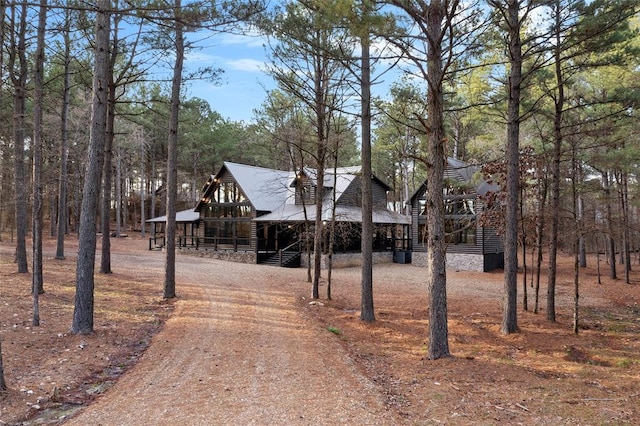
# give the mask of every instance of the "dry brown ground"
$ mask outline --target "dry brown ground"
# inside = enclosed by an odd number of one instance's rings
[[[377,323],[370,326],[359,321],[359,270],[354,267],[333,272],[333,300],[310,305],[305,272],[179,256],[178,300],[162,302],[162,253],[145,251],[145,241],[130,237],[113,241],[113,275],[96,275],[96,308],[95,333],[89,336],[70,335],[75,281],[75,240],[68,240],[66,261],[52,260],[53,241],[48,241],[45,262],[45,293],[41,298],[41,327],[31,327],[30,274],[17,274],[12,259],[13,245],[5,239],[0,245],[0,334],[5,374],[10,390],[0,401],[0,424],[174,424],[181,419],[183,424],[435,424],[640,424],[640,282],[636,271],[631,285],[605,279],[598,286],[593,266],[581,271],[581,331],[577,337],[571,332],[572,278],[569,260],[561,264],[558,286],[558,322],[546,322],[542,286],[540,314],[519,310],[520,333],[506,337],[500,333],[502,275],[448,271],[449,329],[452,358],[435,361],[425,359],[427,340],[427,293],[420,269],[410,265],[377,265],[374,274]]]

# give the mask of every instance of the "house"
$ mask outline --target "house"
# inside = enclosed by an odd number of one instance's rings
[[[325,171],[323,188],[317,188],[317,171],[306,168],[297,172],[277,170],[229,162],[225,162],[217,174],[211,176],[203,188],[201,198],[194,210],[199,216],[194,243],[181,247],[187,250],[196,250],[214,257],[250,263],[273,263],[285,266],[299,266],[306,232],[313,235],[307,226],[313,226],[316,218],[315,197],[322,197],[322,223],[329,223],[335,211],[336,227],[333,262],[334,266],[355,264],[360,262],[360,225],[362,220],[361,201],[361,167],[342,168]],[[408,250],[410,217],[387,209],[387,191],[391,188],[372,175],[374,238],[374,252],[378,252],[378,261],[393,260],[393,253],[397,250]],[[324,252],[328,249],[328,234],[323,241]]]
[[[445,184],[443,190],[445,209],[445,230],[447,267],[460,270],[490,271],[497,268],[502,268],[504,264],[504,249],[502,237],[497,234],[495,229],[479,226],[477,219],[483,208],[481,197],[492,191],[497,191],[498,187],[479,177],[480,167],[470,165],[453,158],[448,158],[444,170]],[[426,182],[419,187],[410,200],[412,211],[412,263],[419,265],[426,265],[426,218],[425,214]]]

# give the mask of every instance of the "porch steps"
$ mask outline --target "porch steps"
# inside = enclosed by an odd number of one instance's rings
[[[301,256],[300,252],[296,251],[284,251],[282,258],[282,267],[296,268],[301,266]],[[276,253],[261,261],[260,264],[268,265],[273,266],[280,266],[280,258],[279,253]]]

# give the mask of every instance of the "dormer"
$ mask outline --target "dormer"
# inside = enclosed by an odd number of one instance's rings
[[[315,203],[316,186],[315,186],[314,182],[304,170],[296,172],[295,177],[291,185],[295,190],[295,205],[310,205]]]

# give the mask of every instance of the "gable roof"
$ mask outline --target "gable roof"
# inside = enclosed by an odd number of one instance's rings
[[[194,211],[198,212],[202,206],[207,203],[221,178],[225,173],[229,173],[245,195],[256,211],[266,213],[253,219],[259,221],[301,221],[305,220],[303,205],[296,204],[296,183],[297,171],[283,171],[229,162],[225,162],[216,175],[212,175],[202,189],[203,194]],[[326,170],[324,177],[324,189],[334,189],[336,194],[336,201],[340,199],[361,174],[362,167],[358,166],[352,166]],[[374,223],[410,223],[410,217],[384,209],[377,209],[374,213]],[[361,221],[361,207],[337,206],[337,215],[341,221]],[[333,203],[333,191],[325,191],[322,217],[329,221],[331,214],[331,207]],[[317,170],[309,168],[299,171],[308,178],[313,185],[317,187]],[[315,208],[307,208],[307,220],[315,220]],[[372,176],[375,181],[388,191],[389,186],[376,177]]]
[[[271,211],[278,207],[283,201],[289,191],[290,182],[295,176],[294,172],[283,171],[228,162],[224,162],[223,168],[226,168],[233,177],[255,209],[259,211]]]
[[[296,175],[292,172],[283,171],[229,162],[224,162],[217,174],[211,176],[207,183],[203,188],[203,194],[194,211],[199,211],[216,187],[221,176],[227,171],[233,178],[254,208],[258,211],[271,211],[275,209],[284,202],[289,191],[289,186],[291,181]]]
[[[491,184],[484,179],[478,180],[476,177],[478,172],[481,171],[481,166],[469,164],[460,160],[450,157],[448,157],[445,164],[444,177],[466,183],[473,184],[473,193],[480,195],[485,195],[487,192],[500,190],[498,185]],[[413,203],[416,197],[423,195],[426,190],[426,181],[421,184],[410,198],[410,203]]]
[[[335,186],[334,191],[329,191],[324,195],[322,211],[322,220],[331,221],[333,201],[333,192],[335,191],[336,202],[339,202],[342,196],[361,174],[362,166],[353,166],[349,167],[342,167],[325,171],[324,182],[324,188],[333,189],[335,177]],[[259,216],[253,220],[258,221],[274,221],[301,222],[306,220],[314,221],[316,217],[315,203],[306,206],[306,216],[304,206],[295,203],[295,189],[292,182],[292,188],[285,202],[276,209],[265,215]],[[382,208],[373,210],[373,223],[388,223],[411,224],[411,217]],[[347,222],[362,222],[362,211],[361,207],[354,206],[336,205],[336,217],[338,221]],[[312,169],[304,169],[303,173],[316,185],[317,179],[316,171]],[[386,191],[391,188],[373,175],[372,179],[379,183]]]
[[[253,219],[257,221],[281,221],[294,222],[306,220],[303,206],[296,203],[296,172],[270,169],[225,161],[218,173],[212,175],[202,189],[203,195],[194,210],[196,214],[208,201],[223,175],[228,172],[252,205],[256,211],[266,213]],[[337,201],[341,197],[361,174],[362,167],[358,166],[340,167],[335,170],[330,169],[325,172],[323,185],[324,189],[335,189]],[[382,208],[373,210],[373,223],[411,223],[411,217]],[[335,210],[338,220],[348,222],[362,222],[362,211],[360,207],[338,205]],[[324,220],[330,220],[333,201],[333,191],[325,191],[323,202],[322,216]],[[308,168],[304,168],[301,172],[310,180],[313,185],[317,187],[317,170]],[[308,205],[306,219],[311,221],[315,220],[315,207]],[[388,191],[389,186],[376,177],[371,177]]]

